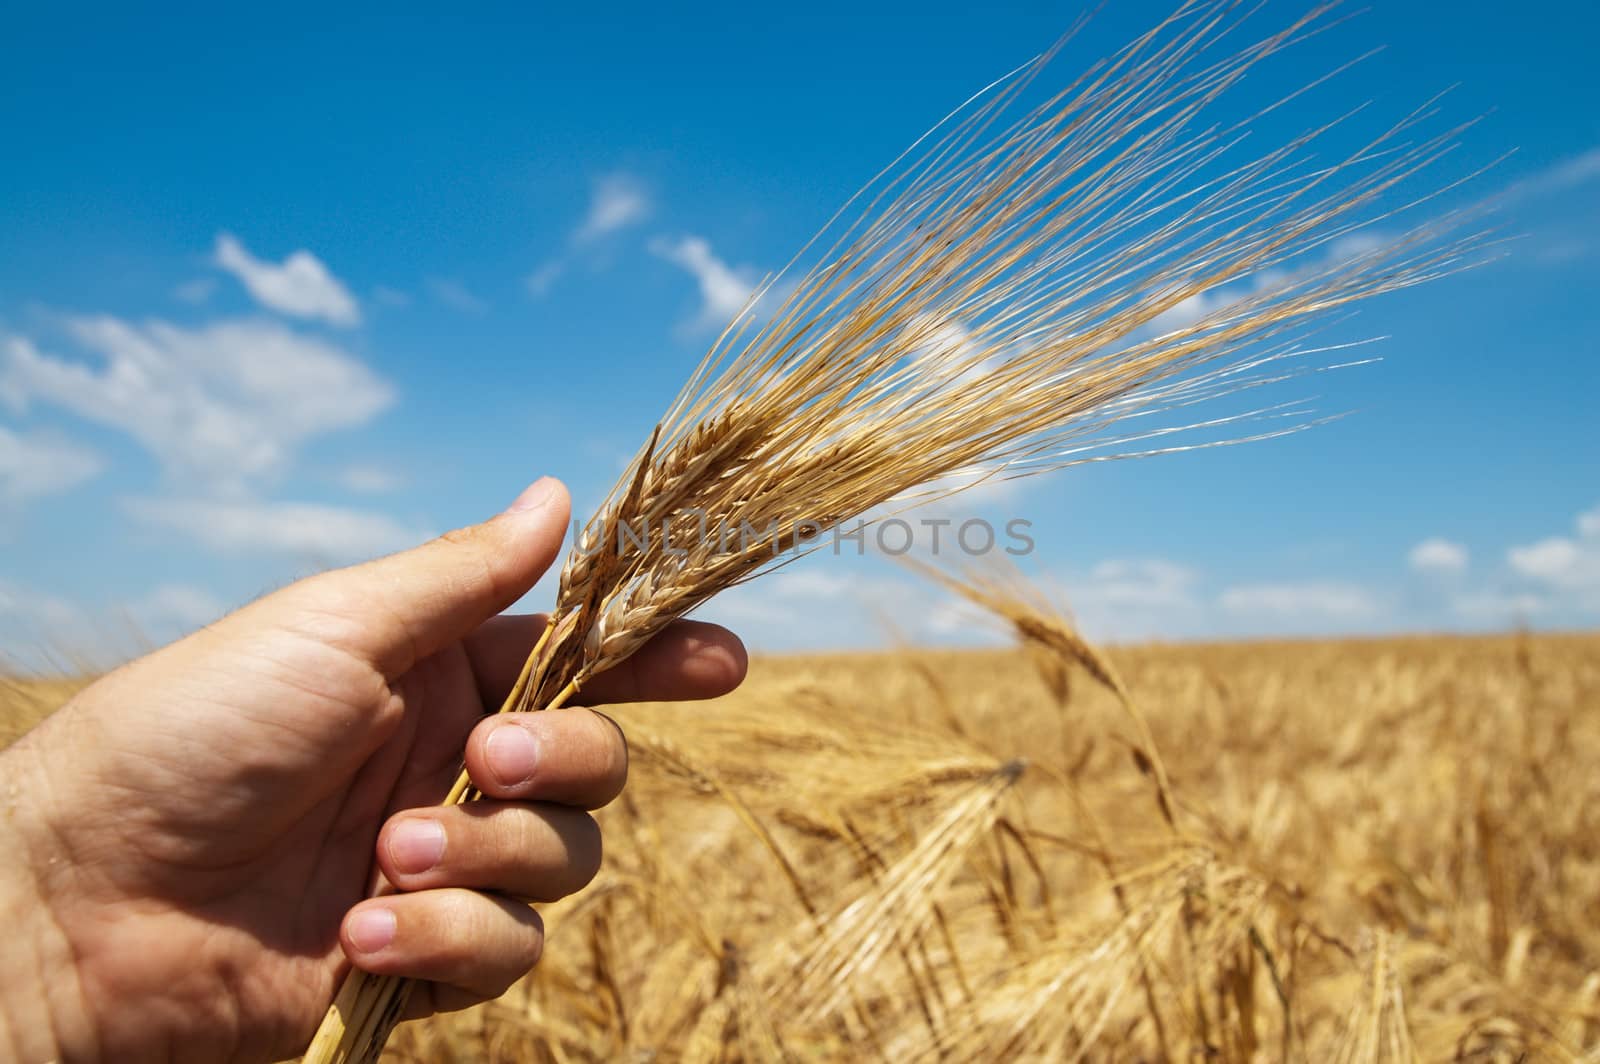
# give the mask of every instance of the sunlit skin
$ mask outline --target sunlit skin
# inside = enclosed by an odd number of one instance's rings
[[[0,870],[0,1054],[23,1060],[270,1060],[295,1054],[307,1043],[347,966],[423,980],[411,1000],[411,1016],[464,1007],[500,994],[538,960],[544,934],[532,902],[555,900],[585,886],[601,864],[600,832],[588,812],[618,795],[627,776],[627,746],[617,725],[588,707],[485,719],[500,704],[544,623],[542,617],[502,615],[556,559],[570,510],[565,488],[548,478],[531,485],[506,513],[403,554],[302,580],[99,680],[0,757],[5,799]],[[621,667],[593,681],[580,702],[707,698],[732,689],[745,674],[745,652],[735,636],[714,626],[680,621]],[[451,809],[436,808],[460,769],[461,751],[484,800]],[[388,895],[372,899],[376,876]]]

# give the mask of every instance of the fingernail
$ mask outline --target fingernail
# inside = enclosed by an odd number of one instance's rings
[[[520,513],[540,508],[549,503],[555,494],[557,483],[552,477],[542,477],[526,488],[506,510],[505,513]]]
[[[355,912],[348,918],[346,928],[347,936],[353,946],[362,953],[375,953],[387,947],[394,939],[397,925],[395,915],[391,910],[381,907],[368,907]]]
[[[438,864],[444,852],[446,839],[442,826],[435,820],[423,816],[399,820],[390,831],[388,846],[391,861],[397,871],[409,874],[423,873]]]
[[[509,722],[492,731],[486,743],[485,753],[490,772],[502,786],[513,786],[527,781],[534,775],[539,759],[539,743],[531,733],[518,724]]]

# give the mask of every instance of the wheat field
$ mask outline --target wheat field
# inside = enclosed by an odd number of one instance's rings
[[[1257,1060],[1591,1060],[1600,1044],[1600,807],[1594,770],[1600,751],[1600,635],[1493,637],[1129,647],[1105,654],[1144,717],[1169,781],[1171,816],[1164,814],[1147,745],[1113,692],[1082,667],[1036,649],[898,652],[759,658],[740,692],[709,704],[619,707],[634,755],[629,791],[601,815],[608,850],[602,875],[585,893],[544,910],[550,936],[542,966],[498,1003],[400,1028],[387,1059],[432,1061]],[[72,682],[9,682],[0,691],[0,736],[12,738],[71,692]]]

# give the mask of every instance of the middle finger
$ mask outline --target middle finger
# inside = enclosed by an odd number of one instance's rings
[[[481,800],[458,806],[411,810],[392,816],[379,834],[376,857],[385,876],[402,892],[454,887],[493,891],[536,902],[553,902],[586,886],[598,871],[603,857],[600,830],[590,815],[562,805]]]

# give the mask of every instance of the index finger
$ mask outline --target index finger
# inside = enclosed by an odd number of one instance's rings
[[[551,802],[593,810],[608,803],[620,793],[627,779],[628,748],[620,727],[608,717],[587,708],[571,707],[536,713],[514,713],[482,720],[470,735],[465,751],[465,766],[473,782],[484,795],[495,799]]]

